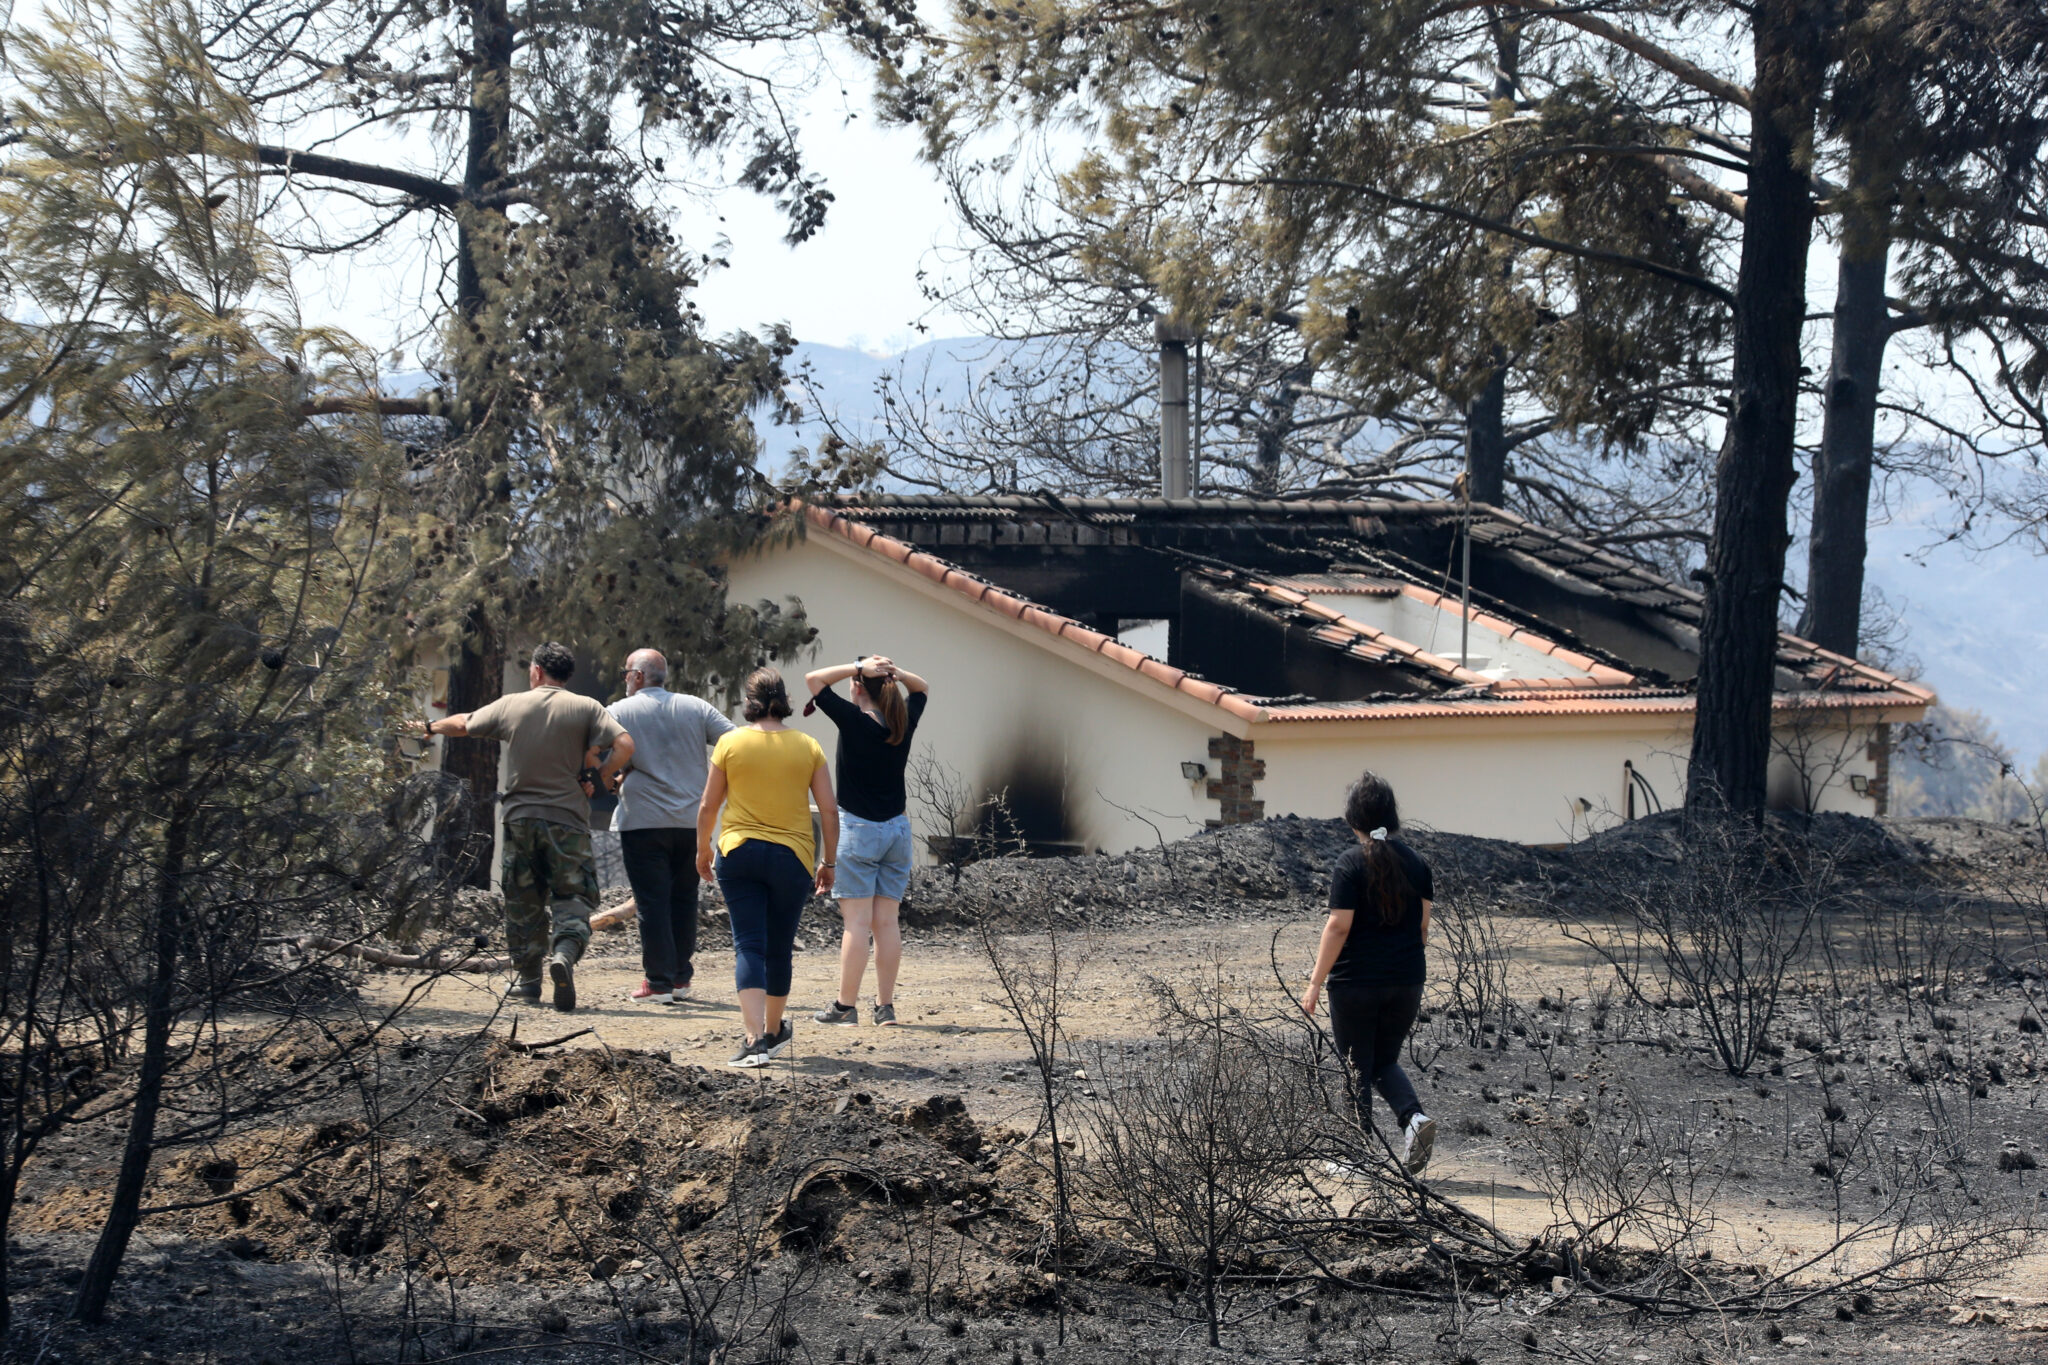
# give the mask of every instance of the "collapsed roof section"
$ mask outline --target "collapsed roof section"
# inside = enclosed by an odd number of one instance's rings
[[[1081,499],[874,494],[807,508],[808,520],[1018,620],[1251,721],[1363,720],[1463,714],[1522,715],[1690,711],[1703,597],[1620,557],[1488,506],[1417,500]],[[1777,657],[1779,706],[1914,712],[1934,700],[1928,689],[1782,634]],[[1461,611],[1461,536],[1470,517],[1471,612]]]

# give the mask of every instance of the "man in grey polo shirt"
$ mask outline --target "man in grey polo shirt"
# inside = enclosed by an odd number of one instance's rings
[[[699,697],[666,691],[667,667],[664,656],[651,648],[630,654],[623,674],[627,696],[609,707],[612,717],[634,737],[633,764],[622,784],[612,828],[620,833],[622,861],[635,898],[645,978],[630,998],[651,1003],[679,1003],[689,997],[697,932],[696,826],[699,803],[708,773],[708,748],[734,725],[719,710]]]

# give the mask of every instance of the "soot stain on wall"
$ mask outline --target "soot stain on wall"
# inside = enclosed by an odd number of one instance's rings
[[[1028,849],[1070,843],[1075,837],[1075,824],[1070,806],[1065,764],[1059,752],[1020,733],[1010,744],[1008,752],[994,762],[982,783],[984,795],[975,831],[978,837],[1006,842],[1022,840]]]

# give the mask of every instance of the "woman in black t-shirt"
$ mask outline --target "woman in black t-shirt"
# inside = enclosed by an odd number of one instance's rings
[[[838,878],[834,892],[843,920],[840,991],[832,1007],[814,1015],[821,1024],[850,1025],[858,1023],[857,998],[872,939],[877,983],[874,1023],[896,1025],[893,996],[901,960],[902,943],[898,912],[908,886],[913,840],[907,814],[905,772],[913,737],[929,696],[928,683],[882,656],[864,656],[855,663],[812,671],[805,677],[816,705],[840,731],[834,767],[841,820]],[[833,691],[834,683],[851,678],[851,702]]]
[[[1310,983],[1299,1004],[1312,1017],[1327,982],[1331,1028],[1338,1054],[1345,1060],[1360,1118],[1370,1125],[1371,1090],[1376,1087],[1402,1125],[1402,1159],[1411,1172],[1420,1172],[1429,1160],[1436,1132],[1397,1058],[1419,1011],[1425,977],[1425,955],[1434,883],[1428,864],[1396,837],[1401,827],[1392,786],[1369,771],[1352,784],[1346,796],[1345,819],[1360,842],[1341,856],[1333,872],[1327,919]]]

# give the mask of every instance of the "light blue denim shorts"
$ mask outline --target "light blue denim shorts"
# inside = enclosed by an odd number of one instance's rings
[[[885,821],[869,821],[842,810],[836,881],[832,894],[835,899],[880,897],[900,901],[907,895],[912,857],[912,832],[907,813]]]

